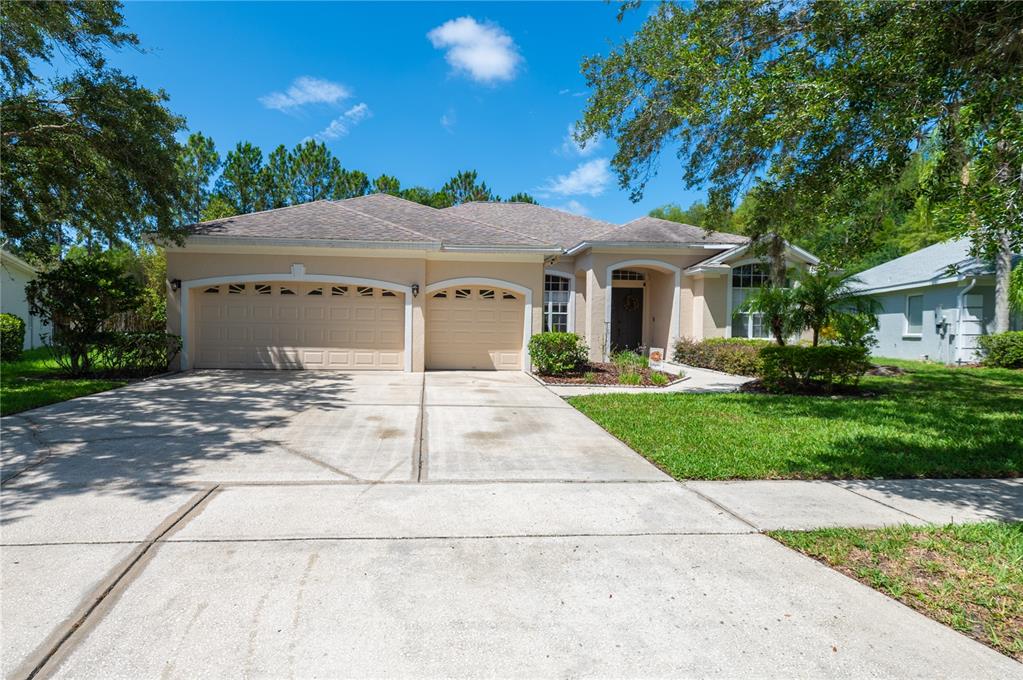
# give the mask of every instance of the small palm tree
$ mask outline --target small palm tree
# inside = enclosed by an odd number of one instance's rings
[[[830,324],[840,315],[874,315],[878,309],[878,303],[870,297],[859,294],[853,286],[861,281],[854,277],[844,277],[837,270],[824,266],[820,266],[812,270],[805,270],[797,277],[797,285],[792,291],[794,310],[793,323],[801,329],[806,328],[812,329],[812,346],[818,346],[821,329]]]
[[[759,289],[756,294],[746,299],[736,313],[754,313],[761,314],[777,344],[783,347],[786,343],[786,339],[801,330],[797,320],[798,310],[793,289],[768,285]]]

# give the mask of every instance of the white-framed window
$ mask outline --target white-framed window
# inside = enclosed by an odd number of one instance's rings
[[[923,294],[907,295],[905,306],[905,324],[904,335],[911,336],[921,336],[923,331]]]
[[[764,322],[763,315],[758,313],[737,313],[747,299],[757,293],[758,289],[769,283],[769,271],[767,265],[760,263],[752,263],[733,268],[731,273],[732,299],[732,337],[771,339],[770,329]]]
[[[569,327],[569,316],[570,282],[568,278],[562,276],[545,274],[543,309],[543,332],[552,331],[567,332]]]

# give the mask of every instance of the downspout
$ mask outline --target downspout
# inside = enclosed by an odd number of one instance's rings
[[[956,352],[955,363],[961,363],[962,329],[962,322],[965,297],[975,285],[977,280],[976,278],[972,278],[967,286],[961,290],[957,297],[957,318],[956,341]]]

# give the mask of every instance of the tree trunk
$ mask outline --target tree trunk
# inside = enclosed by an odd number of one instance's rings
[[[1012,266],[1012,253],[1008,229],[1003,228],[997,234],[997,248],[995,256],[995,304],[994,333],[1008,332],[1009,328],[1010,311],[1009,298],[1010,275]]]
[[[772,285],[778,288],[785,288],[786,280],[785,247],[784,240],[777,234],[771,234],[768,249],[768,253],[770,261],[770,276]]]
[[[819,337],[820,327],[812,327],[812,346],[817,348],[819,341]]]

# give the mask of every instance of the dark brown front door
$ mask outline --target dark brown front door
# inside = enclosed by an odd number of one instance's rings
[[[642,344],[642,328],[644,288],[612,288],[611,323],[611,351],[634,350]]]

